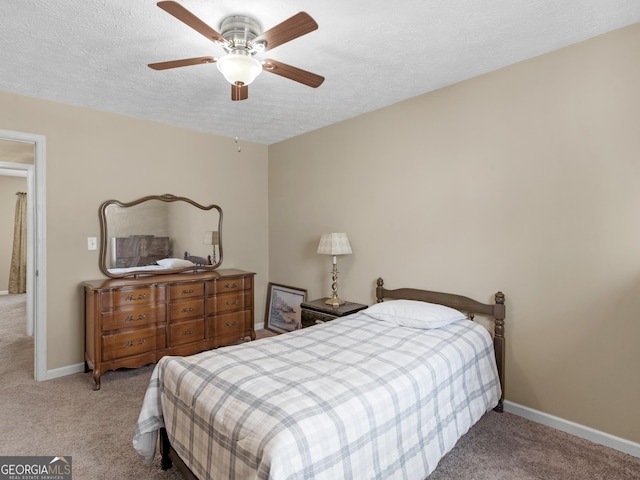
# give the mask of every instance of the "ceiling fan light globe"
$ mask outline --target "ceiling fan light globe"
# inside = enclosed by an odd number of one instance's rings
[[[248,85],[262,72],[262,64],[256,59],[247,55],[230,53],[217,60],[217,67],[229,83],[234,85],[240,82],[244,85]]]

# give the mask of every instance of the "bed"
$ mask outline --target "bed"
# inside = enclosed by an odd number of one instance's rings
[[[169,237],[149,235],[131,235],[127,237],[112,237],[110,249],[112,267],[108,269],[110,273],[120,275],[136,272],[143,274],[155,274],[164,270],[194,266],[212,266],[211,256],[204,257],[191,255],[185,250],[183,259],[171,257],[171,241]]]
[[[210,255],[207,260],[203,257],[191,256],[186,251],[183,259],[169,257],[156,259],[153,264],[143,265],[138,265],[129,267],[111,268],[108,269],[109,273],[121,275],[134,273],[140,275],[152,275],[160,272],[174,270],[172,269],[204,266],[211,265],[210,260]]]
[[[339,478],[424,479],[465,432],[492,408],[501,411],[503,397],[505,296],[498,291],[493,304],[485,304],[463,296],[408,288],[388,290],[378,278],[376,290],[377,303],[365,310],[312,327],[188,357],[164,357],[158,362],[151,377],[132,442],[140,458],[148,464],[154,459],[158,442],[164,470],[175,464],[187,479],[334,479]],[[493,337],[485,327],[472,321],[475,315],[493,317]]]

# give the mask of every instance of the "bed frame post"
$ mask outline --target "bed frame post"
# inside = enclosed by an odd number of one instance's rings
[[[505,349],[504,323],[505,315],[505,295],[501,292],[496,292],[495,297],[494,313],[493,315],[495,320],[494,325],[494,346],[496,361],[502,392],[498,405],[493,409],[498,412],[503,412],[503,408],[505,381],[504,375],[505,359],[506,352]]]
[[[169,455],[171,448],[166,428],[162,427],[160,430],[160,434],[159,438],[161,458],[161,466],[162,470],[169,470],[172,466],[172,461]]]
[[[383,288],[383,283],[384,285],[383,279],[379,277],[377,280],[376,295],[376,302],[379,303],[383,302],[384,295]]]

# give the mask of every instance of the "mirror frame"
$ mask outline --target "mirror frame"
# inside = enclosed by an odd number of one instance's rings
[[[204,206],[186,197],[180,197],[169,194],[146,196],[130,202],[121,202],[117,200],[107,200],[100,205],[99,212],[101,235],[99,267],[102,273],[108,277],[113,278],[122,278],[143,276],[172,274],[190,271],[212,271],[218,268],[223,262],[222,227],[223,213],[221,208],[215,204]],[[134,206],[150,200],[157,200],[165,202],[185,202],[205,211],[216,209],[219,214],[217,230],[219,232],[218,245],[218,249],[219,253],[217,262],[213,265],[197,265],[186,267],[156,271],[137,270],[122,274],[116,274],[109,272],[106,262],[108,236],[106,210],[109,206],[114,205],[125,208]]]

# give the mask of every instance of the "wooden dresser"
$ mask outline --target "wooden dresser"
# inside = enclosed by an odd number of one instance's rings
[[[136,278],[100,280],[83,282],[85,297],[85,357],[86,371],[93,370],[94,389],[100,389],[100,377],[106,371],[124,367],[133,368],[156,362],[164,355],[175,355],[184,356],[221,346],[232,344],[245,337],[255,338],[254,315],[254,273],[233,269],[220,269],[215,271],[151,276]]]

